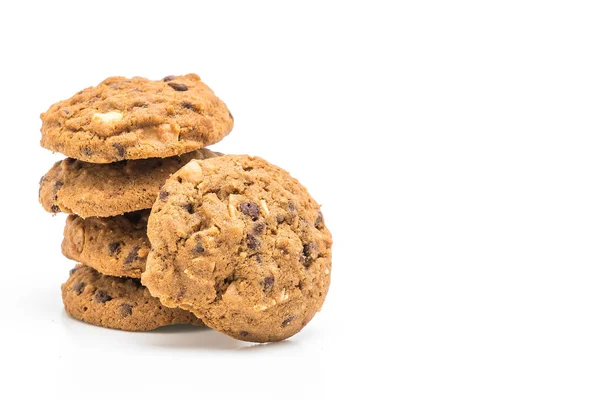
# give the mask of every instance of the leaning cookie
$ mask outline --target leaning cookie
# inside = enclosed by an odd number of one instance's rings
[[[126,277],[139,278],[145,269],[146,260],[150,247],[146,232],[149,209],[114,217],[104,218],[92,217],[84,219],[75,215],[69,215],[66,221],[62,246],[62,252],[68,258],[87,265],[106,275]]]
[[[97,164],[84,162],[69,158],[56,163],[40,181],[39,200],[46,211],[54,213],[61,212],[76,214],[84,218],[93,216],[104,217],[119,215],[129,212],[151,208],[162,186],[167,178],[192,159],[204,159],[222,155],[205,148],[182,155],[163,159],[157,158],[142,160],[123,161],[109,164]]]
[[[226,106],[194,73],[182,76],[169,76],[159,81],[153,81],[139,77],[132,78],[112,77],[105,80],[97,86],[84,89],[69,99],[53,104],[47,112],[42,114],[41,145],[53,151],[61,152],[69,157],[93,163],[109,163],[126,159],[161,158],[183,154],[217,142],[229,133],[233,126],[233,118]]]
[[[242,340],[261,342],[282,340],[300,331],[320,309],[325,299],[330,282],[332,240],[318,205],[301,184],[284,170],[256,157],[242,156],[223,156],[201,161],[192,161],[166,181],[149,217],[148,234],[152,246],[141,282],[165,305],[190,310],[212,328]]]
[[[147,289],[142,286],[138,280],[105,276],[88,266],[78,265],[71,273],[69,278],[62,286],[62,296],[65,309],[71,316],[90,324],[110,328],[131,331],[148,331],[164,326],[178,324],[190,324],[202,326],[202,321],[189,312],[180,309],[164,307],[159,301],[151,296]]]

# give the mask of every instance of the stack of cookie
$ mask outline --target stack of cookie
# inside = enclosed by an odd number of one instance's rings
[[[109,78],[96,87],[84,89],[69,99],[55,104],[42,116],[42,146],[70,157],[55,164],[40,181],[40,202],[47,211],[69,213],[64,231],[62,250],[65,256],[80,263],[71,273],[62,290],[65,309],[71,316],[94,325],[140,332],[171,324],[204,324],[239,339],[259,342],[281,340],[298,332],[322,306],[328,288],[331,263],[331,236],[324,224],[320,208],[303,186],[285,171],[259,158],[246,156],[226,156],[203,148],[219,141],[231,131],[234,119],[225,104],[194,74],[182,76],[169,76],[158,82],[140,78]]]

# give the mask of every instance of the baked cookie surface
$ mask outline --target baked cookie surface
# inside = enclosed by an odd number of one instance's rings
[[[62,212],[76,214],[85,218],[93,216],[104,217],[119,215],[129,212],[151,208],[161,187],[167,178],[192,159],[201,159],[215,157],[221,154],[205,149],[201,149],[186,154],[162,159],[156,158],[141,160],[130,160],[107,164],[97,164],[80,161],[70,158],[57,162],[40,181],[39,199],[45,210],[53,213]]]
[[[141,274],[145,269],[147,255],[150,249],[150,244],[146,234],[147,222],[149,210],[145,210],[114,217],[104,218],[92,217],[84,219],[73,214],[67,217],[62,245],[63,255],[70,259],[85,264],[106,275],[122,277],[140,278]]]
[[[122,77],[110,77],[97,86],[84,89],[69,99],[55,103],[42,116],[42,134],[41,145],[50,150],[60,152],[72,158],[94,163],[110,163],[126,159],[161,158],[178,155],[216,143],[229,133],[233,126],[233,118],[226,106],[195,73],[181,76],[168,76],[158,82],[139,77],[129,79]]]
[[[330,282],[332,240],[318,205],[299,182],[282,169],[256,157],[226,156],[200,161],[192,161],[168,179],[162,189],[149,217],[148,234],[152,246],[141,282],[165,305],[190,310],[210,327],[242,340],[260,342],[284,340],[301,330],[322,307]]]
[[[148,331],[164,326],[178,324],[190,324],[202,326],[202,322],[191,313],[181,309],[165,307],[142,286],[138,280],[106,276],[87,266],[79,265],[72,270],[68,279],[61,287],[64,306],[68,314],[75,318],[90,324],[110,328],[131,331]]]

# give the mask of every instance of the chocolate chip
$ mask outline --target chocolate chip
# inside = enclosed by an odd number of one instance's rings
[[[77,270],[77,268],[74,268],[70,270],[69,273],[71,275],[73,275]]]
[[[303,251],[300,257],[300,262],[306,267],[308,267],[317,256],[318,254],[318,250],[316,244],[312,242],[309,242],[303,246]]]
[[[181,104],[183,108],[195,110],[196,109],[194,105],[192,103],[185,101],[181,103]]]
[[[228,111],[229,116],[233,121],[234,119],[234,118],[230,111]]]
[[[122,318],[123,317],[126,317],[132,315],[132,306],[128,304],[123,304],[119,307]]]
[[[71,112],[67,109],[63,109],[62,111],[67,115],[71,114],[69,113]]]
[[[320,210],[318,213],[318,214],[317,218],[316,218],[314,226],[318,229],[322,229],[324,226],[323,216]]]
[[[168,83],[168,85],[172,88],[177,91],[186,91],[188,90],[188,86],[184,84],[176,83]]]
[[[303,246],[303,253],[306,257],[310,257],[315,258],[318,249],[317,248],[316,244],[312,242],[309,242]]]
[[[79,282],[72,286],[72,290],[78,294],[81,294],[83,291],[86,284],[83,282]]]
[[[258,221],[260,222],[256,222],[253,227],[253,232],[258,235],[262,234],[264,232],[266,225],[264,221]]]
[[[260,247],[261,243],[260,239],[255,236],[251,234],[247,234],[247,238],[248,246],[249,249],[254,250],[258,249]]]
[[[126,265],[130,264],[135,260],[138,258],[138,252],[140,248],[139,246],[134,246],[129,253],[124,261],[124,265]]]
[[[249,216],[254,220],[256,220],[260,214],[260,208],[257,204],[248,202],[241,202],[239,208],[240,206],[240,211],[244,214]]]
[[[51,207],[51,211],[52,213],[56,213],[60,212],[60,209],[58,205],[52,205]]]
[[[113,143],[113,145],[112,145],[116,150],[119,157],[121,158],[125,157],[126,150],[125,149],[123,145],[119,143]]]
[[[105,292],[100,290],[95,293],[95,297],[94,298],[96,302],[100,303],[104,303],[108,301],[112,300],[112,297]]]
[[[261,264],[262,262],[262,257],[260,256],[261,255],[257,253],[250,256],[250,257],[255,259],[257,263]]]
[[[194,210],[193,209],[193,204],[189,203],[183,206],[186,211],[191,214],[192,214]]]
[[[276,220],[278,224],[281,224],[285,219],[286,218],[282,215],[277,215]]]
[[[64,184],[62,181],[57,181],[55,184],[55,192],[59,190]]]
[[[86,146],[84,146],[81,150],[81,151],[84,155],[88,157],[92,155],[93,153],[92,149],[90,147]]]
[[[264,292],[267,292],[271,290],[274,284],[274,277],[270,276],[264,278],[263,284],[264,288]]]
[[[121,244],[122,243],[116,242],[112,242],[114,243],[109,243],[108,248],[109,255],[112,256],[120,252]]]
[[[164,201],[165,200],[166,200],[169,195],[169,193],[165,191],[160,191],[159,196],[160,200]]]
[[[294,320],[295,316],[296,315],[291,315],[291,316],[287,318],[282,322],[281,326],[282,328],[287,326],[288,325]]]
[[[249,335],[249,332],[245,331],[241,331],[239,332],[240,336],[245,337]]]
[[[294,203],[291,201],[289,201],[288,204],[288,209],[290,212],[294,212],[296,211],[296,207]]]
[[[198,241],[194,248],[194,252],[198,254],[200,254],[204,252],[205,250],[201,242],[199,241]]]
[[[168,82],[176,79],[176,76],[172,75],[170,75],[163,78],[163,80],[164,82]]]

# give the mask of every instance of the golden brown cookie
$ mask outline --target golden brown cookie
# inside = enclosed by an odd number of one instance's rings
[[[224,156],[200,161],[192,161],[168,179],[162,189],[149,217],[148,234],[152,246],[141,282],[165,305],[190,310],[210,327],[242,340],[262,342],[283,340],[300,331],[322,307],[330,283],[332,238],[324,223],[320,208],[301,184],[284,170],[256,157],[242,156]]]
[[[233,118],[226,106],[194,73],[182,76],[168,76],[158,82],[139,77],[129,79],[122,77],[110,77],[97,86],[84,89],[69,99],[53,104],[47,112],[42,114],[41,145],[53,151],[61,152],[69,157],[93,163],[109,163],[126,159],[161,158],[178,155],[216,143],[229,133],[233,126]]]
[[[183,155],[163,159],[157,158],[152,159],[123,161],[109,164],[94,164],[68,158],[55,164],[41,180],[39,196],[41,203],[46,210],[53,213],[62,212],[76,214],[84,218],[93,216],[104,217],[119,215],[129,212],[151,208],[158,194],[160,188],[168,177],[192,159],[202,159],[222,155],[204,148]]]
[[[202,322],[191,313],[180,309],[165,307],[144,288],[138,280],[106,276],[87,266],[79,265],[72,270],[69,278],[62,286],[62,296],[65,309],[71,316],[90,324],[110,328],[131,331],[148,331],[164,326],[178,324],[190,324],[202,326]]]
[[[62,244],[62,252],[68,258],[87,265],[106,275],[125,277],[140,278],[141,274],[145,269],[147,255],[150,249],[150,244],[146,234],[147,222],[149,210],[145,210],[114,217],[104,218],[92,217],[84,219],[75,215],[68,215],[64,231],[64,238]]]

